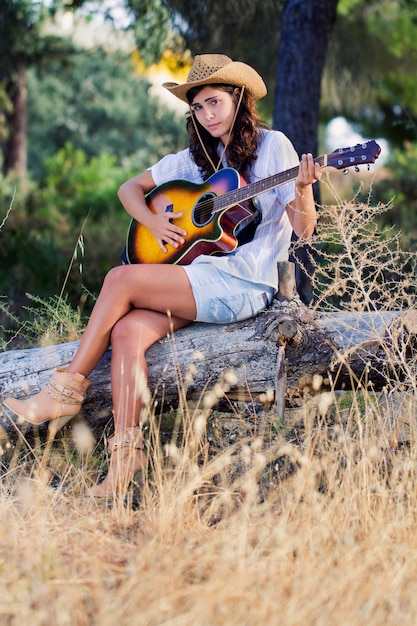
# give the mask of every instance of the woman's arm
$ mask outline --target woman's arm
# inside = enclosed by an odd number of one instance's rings
[[[182,213],[167,212],[159,213],[155,213],[149,209],[146,203],[145,196],[149,192],[156,186],[150,170],[147,170],[142,173],[128,180],[119,187],[118,196],[126,211],[137,221],[144,225],[153,235],[157,241],[162,251],[167,252],[165,245],[167,242],[176,248],[185,241],[183,238],[187,233],[170,221],[182,216]]]
[[[319,164],[314,163],[313,155],[309,154],[302,154],[298,175],[295,181],[295,199],[290,202],[286,207],[288,216],[293,229],[296,235],[301,238],[308,238],[312,236],[316,224],[317,218],[312,185],[321,178],[322,172]]]

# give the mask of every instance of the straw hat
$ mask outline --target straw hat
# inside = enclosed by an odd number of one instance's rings
[[[267,92],[264,82],[260,75],[251,67],[245,63],[233,61],[228,56],[220,54],[203,54],[195,57],[187,79],[186,83],[182,84],[171,82],[165,82],[162,86],[164,87],[184,102],[188,103],[186,96],[187,91],[194,87],[210,84],[226,84],[240,87],[244,86],[247,91],[257,100],[265,96]]]

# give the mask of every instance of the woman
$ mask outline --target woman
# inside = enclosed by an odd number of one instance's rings
[[[89,491],[96,496],[106,496],[126,489],[134,474],[143,467],[146,460],[143,452],[140,418],[146,386],[146,350],[156,341],[194,321],[226,323],[251,317],[270,304],[278,286],[277,261],[287,260],[292,231],[299,237],[311,237],[316,221],[312,185],[321,175],[319,165],[315,164],[311,154],[302,155],[301,163],[291,143],[282,133],[266,129],[260,122],[255,103],[267,93],[264,82],[257,72],[246,64],[233,61],[225,55],[208,54],[196,56],[185,84],[165,83],[164,87],[189,105],[190,113],[187,124],[190,137],[188,149],[167,156],[146,171],[125,182],[119,189],[119,197],[127,212],[154,237],[162,253],[167,254],[167,245],[177,249],[186,242],[187,232],[176,223],[183,213],[177,211],[155,213],[148,208],[144,196],[158,185],[180,178],[200,184],[223,166],[233,167],[250,182],[299,166],[296,180],[259,195],[262,219],[252,240],[224,256],[201,255],[188,265],[166,263],[126,265],[114,268],[107,274],[78,350],[68,367],[57,371],[44,389],[28,400],[6,399],[6,407],[32,424],[53,420],[54,432],[79,412],[89,384],[88,376],[111,344],[112,348],[111,370],[115,434],[109,441],[110,463],[106,479]]]

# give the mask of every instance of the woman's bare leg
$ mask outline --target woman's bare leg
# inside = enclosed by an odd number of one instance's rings
[[[111,336],[112,353],[111,364],[112,391],[114,414],[114,421],[115,433],[139,425],[141,411],[147,389],[147,366],[145,356],[147,349],[154,343],[170,333],[190,323],[188,320],[153,311],[142,309],[136,309],[131,311],[115,324]]]
[[[147,390],[147,367],[145,357],[146,350],[157,340],[186,325],[196,317],[196,306],[186,273],[181,267],[150,266],[127,266],[118,271],[113,271],[107,276],[82,341],[71,366],[76,371],[92,369],[111,340],[112,350],[111,370],[114,414],[114,435],[108,442],[110,461],[107,476],[103,482],[92,487],[88,492],[95,497],[109,497],[118,492],[124,493],[136,472],[144,468],[146,464],[140,420],[144,397]]]
[[[67,369],[68,372],[77,373],[88,376],[110,345],[111,332],[116,323],[134,309],[145,309],[165,314],[169,311],[174,316],[186,321],[194,321],[196,314],[196,305],[190,284],[186,273],[182,267],[177,265],[149,265],[127,265],[114,268],[108,273],[106,277],[77,352]]]

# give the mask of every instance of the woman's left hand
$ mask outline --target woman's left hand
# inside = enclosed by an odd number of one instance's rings
[[[314,162],[313,154],[308,153],[302,155],[299,168],[299,172],[297,177],[295,181],[296,187],[300,189],[316,182],[321,179],[322,173],[321,168],[319,164]]]

